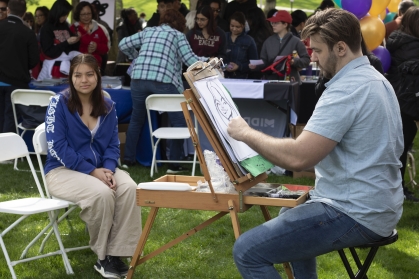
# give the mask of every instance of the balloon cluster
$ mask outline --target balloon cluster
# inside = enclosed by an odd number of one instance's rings
[[[381,61],[385,72],[389,69],[391,62],[391,58],[387,49],[380,46],[384,39],[386,30],[385,27],[385,23],[392,21],[398,10],[398,5],[403,0],[333,0],[339,7],[352,13],[360,20],[362,34],[366,45]]]

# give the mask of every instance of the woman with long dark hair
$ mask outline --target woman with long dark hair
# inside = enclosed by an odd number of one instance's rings
[[[41,28],[47,20],[48,18],[49,13],[49,9],[45,6],[39,6],[41,7],[37,7],[35,11],[35,32],[37,36],[37,37],[39,41],[40,30]]]
[[[186,36],[189,43],[194,53],[199,56],[226,58],[226,35],[224,31],[220,28],[216,26],[216,22],[214,18],[214,13],[210,6],[205,5],[198,8],[196,13],[195,20],[195,25],[193,29],[188,32]]]
[[[263,44],[267,38],[271,36],[273,33],[272,29],[267,20],[265,14],[259,7],[249,9],[246,15],[246,19],[249,25],[249,30],[247,34],[253,38],[256,44],[259,56],[263,45]]]
[[[245,26],[246,18],[242,12],[237,12],[232,14],[230,18],[230,32],[226,32],[227,38],[227,45],[228,43],[226,59],[225,63],[228,64],[226,68],[225,75],[228,78],[245,79],[248,77],[249,69],[249,60],[257,60],[259,55],[258,56],[256,45],[252,37],[246,34],[245,30]]]
[[[119,257],[132,257],[141,233],[141,215],[140,208],[136,204],[136,184],[131,178],[128,173],[117,168],[118,160],[120,155],[119,146],[117,117],[114,102],[103,95],[101,87],[101,77],[97,61],[91,54],[80,54],[71,61],[69,77],[70,89],[52,98],[45,117],[46,135],[48,146],[47,160],[45,165],[46,181],[49,192],[55,197],[70,201],[77,204],[81,209],[80,217],[86,223],[90,237],[90,247],[99,257],[93,268],[106,278],[119,278],[126,275],[129,267]]]

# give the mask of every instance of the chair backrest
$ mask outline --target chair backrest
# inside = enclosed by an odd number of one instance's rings
[[[103,95],[108,98],[111,99],[112,99],[111,96],[107,91],[103,90],[102,91]]]
[[[21,137],[14,133],[0,133],[0,161],[12,160],[13,159],[17,158],[24,157],[29,154],[27,146],[23,139]]]
[[[17,158],[26,157],[33,176],[35,180],[39,193],[42,198],[45,198],[45,196],[37,175],[36,173],[29,155],[29,152],[26,144],[22,137],[17,134],[13,133],[0,133],[0,161],[16,159]]]
[[[27,106],[32,105],[41,106],[45,107],[49,105],[50,99],[51,96],[55,96],[56,94],[55,92],[47,90],[39,90],[21,89],[17,89],[12,92],[11,97],[12,104],[18,104]]]
[[[182,111],[181,102],[185,101],[185,99],[184,95],[180,94],[155,94],[148,96],[146,100],[146,108],[149,110],[156,110],[160,111],[169,112]],[[190,111],[190,107],[188,107],[189,109]]]
[[[34,149],[37,159],[41,174],[42,179],[46,194],[49,198],[51,197],[48,190],[46,182],[45,176],[41,155],[47,155],[48,151],[48,144],[47,144],[45,128],[45,123],[41,123],[35,130],[32,140]]]
[[[36,128],[33,137],[33,143],[34,149],[36,154],[45,155],[47,155],[48,149],[47,141],[46,140],[45,123],[42,123]]]

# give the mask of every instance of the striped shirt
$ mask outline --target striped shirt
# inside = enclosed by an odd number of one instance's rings
[[[132,79],[152,80],[164,83],[173,83],[181,94],[184,90],[181,78],[182,70],[182,61],[185,65],[189,66],[199,60],[206,61],[207,57],[199,57],[194,54],[184,34],[176,30],[165,24],[159,26],[147,28],[143,31],[122,39],[119,44],[119,49],[131,59],[135,59],[133,62],[133,68],[131,74]]]

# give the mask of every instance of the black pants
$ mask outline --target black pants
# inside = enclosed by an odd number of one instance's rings
[[[417,127],[415,122],[413,118],[406,114],[405,115],[402,111],[401,116],[403,126],[404,146],[404,150],[400,158],[400,160],[403,165],[401,169],[400,169],[402,177],[402,184],[405,191],[405,184],[404,177],[406,168],[407,160],[407,153],[413,142],[416,134],[417,132]]]
[[[16,128],[14,120],[12,105],[11,100],[11,94],[15,89],[19,89],[19,87],[13,86],[0,86],[0,133],[11,132],[16,133]]]

